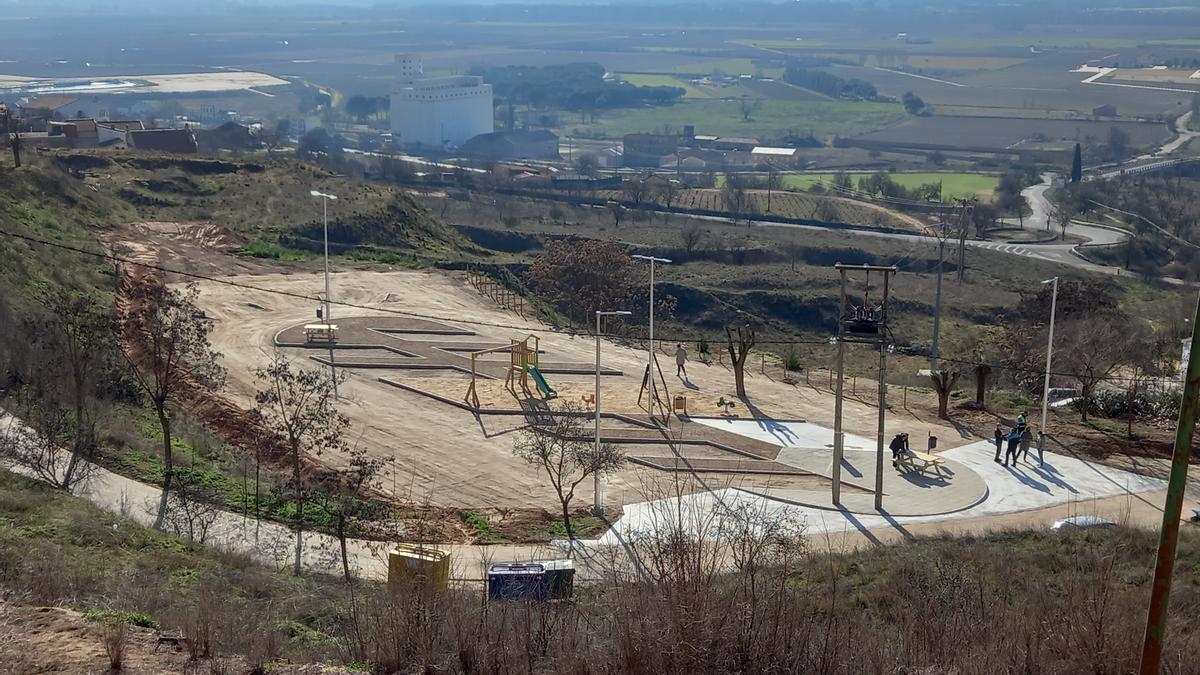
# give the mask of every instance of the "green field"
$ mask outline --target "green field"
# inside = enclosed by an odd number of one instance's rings
[[[563,135],[585,138],[617,139],[627,133],[648,132],[668,126],[677,129],[685,125],[694,125],[697,133],[730,136],[752,136],[765,139],[787,130],[811,131],[817,138],[828,140],[835,136],[851,136],[889,127],[904,120],[906,116],[902,108],[897,104],[763,100],[748,121],[744,120],[739,101],[731,100],[689,98],[671,106],[605,111],[593,123],[564,125],[559,131]]]
[[[924,184],[941,182],[943,187],[943,198],[948,198],[978,196],[982,199],[990,199],[999,181],[998,176],[968,173],[893,173],[889,176],[897,183],[908,189]],[[783,177],[785,187],[796,189],[807,189],[819,181],[828,183],[834,174],[792,174]],[[867,174],[849,174],[857,181],[859,177]]]
[[[670,75],[660,74],[632,73],[621,73],[618,77],[632,84],[639,86],[665,86],[678,87],[685,90],[685,98],[699,98],[704,99],[711,98],[711,96],[693,85],[685,79],[680,79]]]

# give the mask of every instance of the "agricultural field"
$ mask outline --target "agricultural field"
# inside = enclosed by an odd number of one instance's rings
[[[793,85],[778,79],[770,80],[756,79],[742,82],[741,87],[749,91],[754,96],[775,100],[792,101],[833,101],[832,97],[807,89]]]
[[[791,129],[811,130],[815,137],[828,140],[835,136],[852,136],[886,128],[903,120],[905,116],[903,109],[895,104],[834,102],[816,101],[811,102],[763,100],[752,113],[750,120],[744,120],[739,100],[686,99],[672,106],[607,111],[590,124],[565,125],[558,131],[563,135],[586,138],[617,139],[627,133],[644,132],[668,126],[678,128],[687,125],[694,125],[698,133],[722,135],[767,137]]]
[[[769,211],[766,190],[755,190],[750,193],[750,211],[758,214],[792,218],[817,220],[843,223],[868,227],[886,227],[902,229],[915,229],[914,223],[904,219],[891,212],[863,203],[852,200],[787,191],[774,191],[771,197]],[[723,211],[729,208],[718,189],[689,189],[680,191],[671,205],[682,208]],[[609,199],[619,200],[628,199],[628,195],[618,191],[602,191],[596,195]]]
[[[687,79],[674,77],[670,75],[638,73],[621,73],[619,78],[637,86],[665,86],[678,87],[685,90],[685,98],[711,98],[712,94],[690,83]]]
[[[1120,128],[1128,134],[1131,146],[1144,147],[1162,143],[1171,133],[1165,124],[1153,123],[1076,120],[1042,120],[1007,118],[932,116],[928,117],[915,117],[886,130],[871,132],[858,136],[855,140],[950,147],[1009,148],[1028,141],[1054,144],[1062,147],[1091,138],[1103,143],[1112,128]]]
[[[1128,82],[1150,85],[1184,85],[1184,88],[1193,89],[1200,94],[1200,71],[1194,68],[1178,69],[1127,68],[1118,68],[1100,80],[1108,80]]]
[[[924,184],[942,183],[943,199],[966,197],[977,197],[983,200],[990,200],[999,181],[997,176],[968,173],[940,173],[924,172],[922,173],[892,173],[888,174],[891,179],[907,189],[912,189]],[[782,177],[785,187],[793,189],[806,190],[816,183],[829,183],[834,174],[790,174]],[[852,173],[850,176],[855,180],[869,174]]]

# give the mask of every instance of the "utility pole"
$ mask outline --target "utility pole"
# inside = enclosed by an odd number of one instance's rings
[[[595,410],[594,423],[595,443],[594,450],[596,459],[600,457],[601,449],[601,434],[600,429],[601,417],[600,356],[601,343],[600,339],[601,331],[601,317],[606,316],[626,316],[632,313],[628,311],[602,311],[596,310],[596,344],[595,379],[594,400]],[[593,478],[594,496],[593,515],[602,516],[604,511],[602,478],[599,471],[593,471]]]
[[[650,263],[649,298],[649,332],[648,361],[646,375],[646,382],[649,395],[648,408],[651,418],[653,418],[656,398],[656,384],[654,377],[656,362],[655,354],[654,329],[655,263],[670,264],[673,260],[643,255],[633,255],[634,258],[646,260]]]
[[[844,448],[843,416],[845,331],[846,305],[846,270],[839,264],[834,267],[840,272],[840,296],[837,331],[837,355],[836,368],[837,374],[835,396],[834,441],[832,471],[832,502],[835,506],[840,504],[840,493],[841,471]]]
[[[325,298],[323,314],[323,320],[329,332],[330,339],[329,354],[333,391],[335,400],[339,399],[333,341],[333,328],[331,311],[329,252],[327,207],[330,200],[337,200],[336,196],[311,189],[310,195],[321,199],[323,208],[324,256],[324,278]]]
[[[845,265],[839,263],[834,266],[840,272],[841,284],[837,339],[838,350],[837,363],[837,384],[835,393],[834,446],[832,473],[832,502],[840,505],[840,491],[841,467],[844,457],[843,405],[844,393],[844,355],[846,342],[855,342],[876,345],[880,351],[879,392],[878,405],[875,508],[881,511],[882,505],[884,466],[886,401],[886,383],[887,325],[890,277],[897,272],[896,266]],[[861,271],[867,274],[867,290],[864,294],[863,307],[849,317],[846,311],[847,299],[846,288],[848,271]],[[870,272],[883,272],[883,298],[876,308],[869,306]],[[847,338],[847,324],[849,324],[851,336]]]
[[[963,282],[965,278],[965,243],[967,232],[967,227],[970,219],[969,217],[974,208],[974,199],[960,199],[960,205],[958,242],[958,267],[956,277],[959,284]]]
[[[889,270],[884,269],[883,301],[880,306],[879,329],[879,356],[878,409],[877,432],[876,478],[874,507],[878,511],[882,511],[885,437],[885,423],[887,392],[887,384],[886,379],[888,335],[887,328],[888,306],[890,287],[890,277],[897,269],[893,267]]]
[[[1193,321],[1192,341],[1176,434],[1157,558],[1140,668],[1141,675],[1157,675],[1160,669],[1163,644],[1166,636],[1168,604],[1178,541],[1181,513],[1187,482],[1187,475],[1193,435],[1200,410],[1200,300],[1198,302]]]
[[[768,168],[767,198],[767,205],[766,209],[769,214],[771,211],[773,175],[773,164],[769,160],[767,164]]]
[[[939,237],[939,258],[937,274],[933,331],[933,336],[931,354],[931,372],[936,372],[938,368],[939,345],[940,329],[940,312],[942,293],[942,281],[945,243],[946,243],[945,237]]]
[[[1046,433],[1048,414],[1048,401],[1050,394],[1050,384],[1053,344],[1058,284],[1058,276],[1049,280],[1043,281],[1042,284],[1052,283],[1052,298],[1047,349],[1046,367],[1044,379],[1043,399],[1040,423],[1042,433]]]

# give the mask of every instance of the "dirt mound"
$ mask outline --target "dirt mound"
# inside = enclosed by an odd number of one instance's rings
[[[134,224],[132,227],[148,233],[156,234],[169,239],[201,246],[205,248],[223,252],[231,252],[239,249],[247,243],[247,239],[223,226],[213,223],[148,222]]]

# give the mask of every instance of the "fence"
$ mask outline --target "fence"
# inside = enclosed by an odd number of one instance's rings
[[[466,281],[482,295],[491,299],[502,309],[515,312],[522,318],[526,318],[526,302],[524,297],[497,281],[487,274],[476,269],[466,269]]]

